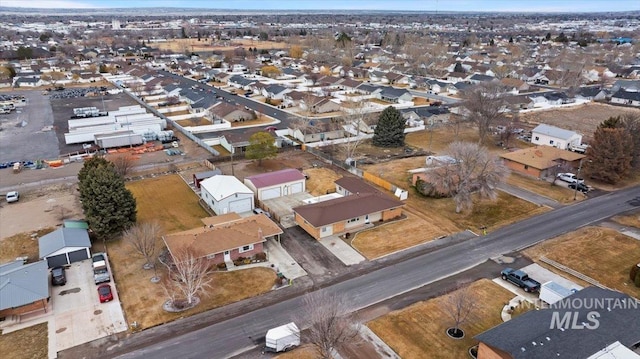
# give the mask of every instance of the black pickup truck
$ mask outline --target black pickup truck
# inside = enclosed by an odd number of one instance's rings
[[[520,270],[515,270],[511,268],[505,268],[501,273],[502,279],[510,282],[520,287],[526,292],[538,292],[540,289],[540,283],[535,280],[530,278],[524,271]]]

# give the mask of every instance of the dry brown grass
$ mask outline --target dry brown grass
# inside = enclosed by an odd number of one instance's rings
[[[177,111],[169,112],[164,113],[165,116],[170,118],[174,116],[178,116],[190,114],[191,112],[188,110],[181,110]]]
[[[470,229],[476,233],[480,232],[479,227],[486,226],[489,231],[547,211],[547,207],[541,207],[499,191],[497,201],[475,198],[473,210],[467,212],[455,213],[455,204],[451,198],[436,199],[421,197],[413,191],[406,202],[406,208],[402,211],[406,214],[407,219],[373,228],[359,233],[353,238],[352,245],[366,257],[372,259],[426,242],[430,241],[440,236],[454,233],[461,230]]]
[[[512,185],[549,198],[561,203],[574,203],[574,190],[558,185],[551,185],[549,182],[531,177],[512,172],[507,181],[508,184]],[[578,202],[586,198],[582,193],[578,191],[576,198]]]
[[[309,193],[314,196],[318,196],[323,195],[329,193],[335,192],[335,181],[343,176],[338,174],[334,171],[328,168],[318,167],[320,168],[313,168],[305,169],[304,172],[310,177],[306,182],[306,188]]]
[[[556,109],[544,111],[538,111],[521,114],[520,118],[524,122],[530,122],[534,128],[538,123],[543,123],[582,133],[584,136],[584,143],[590,140],[598,125],[610,117],[621,115],[628,113],[637,113],[637,110],[597,103],[591,103],[579,106],[574,106],[563,109]]]
[[[415,147],[424,149],[436,153],[443,153],[451,143],[455,141],[472,142],[476,143],[478,140],[478,133],[477,129],[470,126],[461,126],[457,135],[456,135],[454,126],[444,126],[440,127],[434,128],[432,137],[429,130],[414,132],[407,134],[405,141],[408,145]],[[428,146],[431,141],[431,147]]]
[[[612,218],[614,221],[622,225],[634,227],[640,229],[640,212],[636,210],[636,212],[631,214],[625,215],[619,215]]]
[[[319,358],[319,357],[315,350],[311,345],[307,344],[308,345],[303,345],[289,352],[277,355],[274,359],[315,359]]]
[[[0,240],[0,263],[6,263],[14,260],[18,257],[28,256],[28,262],[34,262],[39,260],[39,251],[38,238],[52,232],[57,228],[49,227],[32,232],[28,232],[17,234],[7,238]],[[33,233],[35,236],[31,237]]]
[[[0,335],[0,352],[3,358],[9,359],[12,358],[37,359],[48,358],[48,323],[45,322],[6,334]]]
[[[201,126],[210,125],[212,124],[210,120],[206,118],[197,118],[182,120],[176,121],[176,123],[183,127],[194,126]]]
[[[468,358],[468,349],[477,343],[474,336],[502,322],[500,314],[504,304],[513,298],[513,294],[489,280],[483,279],[469,285],[479,307],[471,313],[468,321],[460,326],[465,332],[465,338],[458,340],[452,339],[446,335],[446,330],[452,326],[451,319],[442,308],[446,296],[435,298],[424,302],[420,302],[400,311],[396,311],[368,323],[368,326],[402,358]]]
[[[412,100],[415,106],[419,106],[428,104],[430,103],[429,99],[421,97],[414,97]]]
[[[284,49],[290,46],[286,43],[282,42],[264,41],[256,41],[244,39],[235,39],[231,41],[217,42],[212,43],[210,40],[202,39],[199,41],[195,38],[191,38],[187,39],[174,39],[164,42],[153,43],[150,45],[161,50],[168,50],[176,52],[193,51],[232,51],[238,47],[256,47],[259,49]]]
[[[640,251],[640,241],[624,235],[612,229],[599,227],[586,227],[542,243],[526,250],[525,254],[534,260],[538,260],[542,255],[593,278],[608,287],[628,294],[640,299],[640,288],[635,287],[629,279],[629,271],[633,264],[637,264]]]
[[[168,313],[161,308],[166,297],[160,285],[151,283],[150,279],[153,275],[153,271],[141,269],[145,260],[134,252],[130,246],[121,239],[106,243],[114,276],[128,322],[137,321],[143,329],[221,306],[269,291],[274,283],[277,274],[270,268],[258,268],[229,272],[217,272],[213,274],[214,278],[212,288],[207,291],[208,295],[201,295],[202,302],[195,308],[181,313]],[[128,183],[127,187],[132,191],[137,201],[138,221],[142,222],[154,219],[159,220],[166,234],[201,226],[200,219],[209,216],[198,204],[198,198],[178,175],[172,175]],[[161,276],[166,276],[166,269],[158,264],[158,271]],[[163,242],[160,238],[157,243],[158,248],[164,248]]]
[[[202,225],[201,218],[210,216],[198,203],[198,197],[182,179],[179,175],[165,176],[127,183],[127,187],[133,194],[137,202],[137,217],[139,222],[144,222],[154,220],[158,220],[161,224],[165,233],[170,233],[194,228]]]
[[[231,122],[231,127],[233,128],[250,126],[254,126],[263,124],[266,125],[270,124],[274,122],[274,120],[265,116],[261,115],[256,118],[257,119],[252,120],[248,120],[241,122]]]

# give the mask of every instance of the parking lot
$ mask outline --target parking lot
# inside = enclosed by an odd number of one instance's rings
[[[66,270],[67,283],[63,286],[52,287],[51,298],[53,309],[53,316],[49,324],[49,339],[54,338],[56,351],[60,351],[84,343],[116,333],[127,330],[127,326],[114,283],[109,283],[115,300],[100,304],[97,291],[97,285],[93,282],[92,261],[88,259],[80,262],[75,262]]]
[[[14,161],[22,161],[42,159],[56,159],[59,155],[58,142],[53,127],[54,122],[52,110],[47,97],[37,90],[30,91],[16,91],[11,94],[24,95],[26,99],[25,106],[18,106],[9,114],[0,114],[0,124],[1,128],[0,135],[0,163]]]

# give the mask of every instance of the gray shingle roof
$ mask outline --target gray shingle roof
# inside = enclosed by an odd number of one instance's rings
[[[635,307],[620,308],[613,303],[631,303],[634,299],[625,294],[596,287],[588,287],[557,303],[554,309],[546,309],[531,311],[525,313],[476,336],[476,339],[492,347],[505,351],[517,359],[558,358],[586,358],[618,340],[623,346],[630,347],[640,341],[640,304]],[[586,317],[592,311],[599,313],[597,329],[570,329],[571,322],[568,329],[551,328],[554,312],[562,318],[567,312],[578,312],[578,318],[575,322],[580,326],[582,322],[591,325],[593,318]],[[602,308],[596,303],[608,303]],[[575,321],[572,316],[571,323]]]
[[[87,230],[76,228],[60,228],[52,232],[39,238],[39,252],[40,258],[44,258],[52,253],[66,247],[84,247],[86,248],[91,247],[91,243],[88,234]]]
[[[560,139],[567,140],[576,134],[574,131],[567,130],[553,126],[548,125],[544,124],[540,124],[532,130],[532,133],[537,133],[541,134],[546,135]]]
[[[6,264],[0,265],[0,310],[18,307],[49,297],[48,272],[48,266],[46,261],[40,261],[24,265],[22,261],[15,261]]]
[[[612,98],[618,98],[622,99],[640,101],[640,92],[636,92],[626,91],[622,89],[618,91],[613,95],[612,94]]]

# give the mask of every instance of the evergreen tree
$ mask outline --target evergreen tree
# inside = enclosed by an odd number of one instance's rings
[[[249,159],[258,159],[259,166],[263,165],[262,164],[262,160],[266,158],[272,158],[276,157],[277,153],[277,148],[275,145],[275,140],[272,135],[266,132],[259,132],[252,135],[249,139],[249,144],[246,149],[245,157]]]
[[[607,183],[614,184],[618,182],[626,176],[631,168],[632,156],[632,151],[628,150],[633,147],[633,141],[631,135],[625,130],[623,122],[620,117],[611,117],[602,123],[596,130],[594,134],[594,140],[588,148],[586,153],[587,159],[585,166],[585,173],[592,178]]]
[[[86,218],[92,231],[101,239],[109,239],[120,233],[136,221],[136,202],[131,192],[125,187],[124,180],[117,172],[113,164],[102,157],[95,157],[86,161],[83,167],[78,173],[80,197]]]
[[[375,129],[372,141],[374,146],[383,147],[400,147],[404,146],[405,136],[404,131],[405,125],[405,121],[399,111],[390,105],[380,114],[378,123]]]

